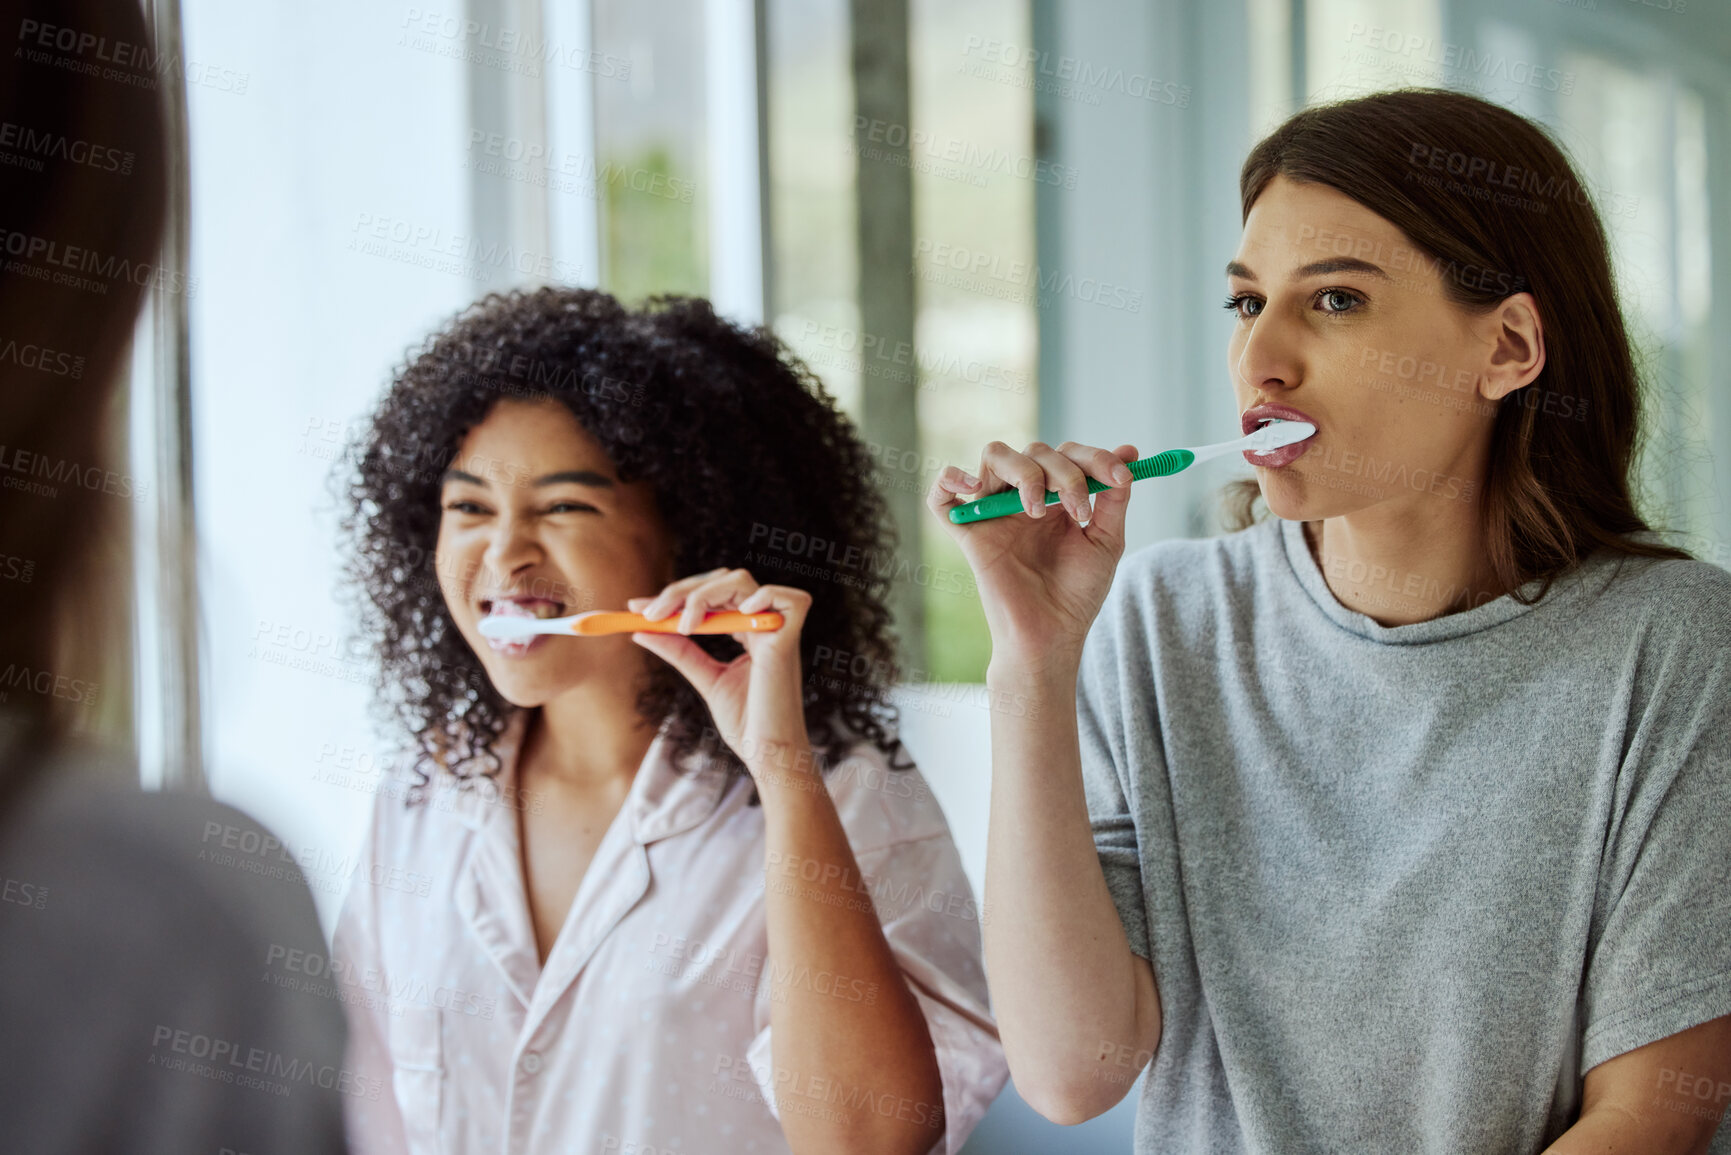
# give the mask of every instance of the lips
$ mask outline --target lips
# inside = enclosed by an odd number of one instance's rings
[[[563,603],[540,597],[506,595],[501,597],[480,599],[479,604],[484,617],[511,617],[545,619],[561,616],[564,608]],[[545,635],[537,635],[526,638],[510,640],[495,638],[486,638],[487,645],[496,653],[510,657],[516,657],[527,653],[537,644],[545,640]]]
[[[1269,420],[1303,421],[1321,428],[1314,418],[1290,406],[1276,403],[1264,403],[1246,410],[1241,416],[1241,430],[1246,436]],[[1244,452],[1243,457],[1250,465],[1266,468],[1281,468],[1302,456],[1316,439],[1314,435],[1305,440],[1264,453]]]

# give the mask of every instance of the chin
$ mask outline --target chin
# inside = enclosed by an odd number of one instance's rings
[[[551,696],[540,683],[542,679],[528,678],[517,672],[502,673],[484,665],[483,668],[492,689],[511,706],[519,708],[530,708],[542,705]]]
[[[510,705],[520,709],[529,709],[544,706],[569,686],[547,685],[538,680],[518,678],[490,678],[495,691]]]
[[[1281,471],[1259,469],[1258,481],[1263,499],[1273,515],[1283,520],[1302,521],[1315,520],[1322,516],[1314,511],[1319,503],[1314,496],[1310,495],[1300,480]]]
[[[1264,502],[1277,518],[1292,521],[1317,521],[1354,512],[1368,504],[1352,495],[1306,484],[1303,474],[1292,472],[1293,467],[1289,466],[1279,470],[1259,469],[1258,481]]]
[[[531,708],[545,705],[562,694],[588,681],[597,671],[590,665],[570,661],[568,655],[558,655],[566,660],[548,661],[546,655],[534,658],[496,659],[483,665],[492,687],[511,705],[521,708]],[[569,639],[543,639],[543,641],[562,641],[565,646],[574,645]]]
[[[482,654],[477,652],[483,670],[492,688],[511,705],[520,708],[530,708],[542,705],[579,679],[568,674],[564,677],[541,656],[508,658],[492,653]],[[535,639],[544,644],[547,639]]]

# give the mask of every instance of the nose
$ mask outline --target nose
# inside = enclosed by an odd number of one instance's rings
[[[1253,394],[1283,392],[1298,385],[1302,379],[1303,365],[1298,343],[1298,325],[1283,318],[1280,313],[1266,307],[1250,326],[1232,368],[1237,382]]]
[[[543,554],[529,522],[507,512],[496,520],[482,558],[483,565],[503,579],[542,560]]]

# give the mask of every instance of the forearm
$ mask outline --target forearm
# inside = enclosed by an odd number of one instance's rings
[[[1713,1137],[1713,1128],[1703,1128],[1700,1119],[1681,1115],[1667,1119],[1648,1112],[1607,1105],[1583,1113],[1577,1122],[1544,1151],[1543,1155],[1706,1155]]]
[[[1018,713],[992,710],[992,778],[987,852],[984,950],[994,1007],[1009,1066],[1023,1096],[1050,1119],[1071,1123],[1096,1115],[1121,1099],[1159,1037],[1159,1009],[1150,965],[1132,953],[1096,853],[1083,787],[1075,707],[1076,674],[1066,662],[1054,670],[1039,670],[995,658],[987,680],[994,700],[1036,701],[1041,708]]]
[[[795,1152],[905,1152],[922,1155],[943,1137],[942,1083],[925,1018],[886,940],[871,899],[869,881],[862,878],[838,814],[809,757],[796,757],[776,771],[755,770],[766,822],[766,908],[770,963],[773,1084],[785,1135]]]
[[[1704,1155],[1718,1130],[1727,1100],[1731,1098],[1731,1014],[1703,1022],[1618,1055],[1589,1069],[1583,1081],[1581,1113],[1577,1122],[1546,1150],[1545,1155],[1604,1155],[1639,1152],[1655,1155]]]

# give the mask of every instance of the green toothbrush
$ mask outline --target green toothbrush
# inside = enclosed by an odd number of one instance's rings
[[[1128,463],[1134,481],[1177,474],[1197,462],[1234,452],[1265,453],[1303,440],[1315,434],[1316,427],[1308,422],[1271,419],[1252,433],[1231,441],[1201,447],[1172,449]],[[1025,512],[1019,490],[1012,488],[952,508],[949,512],[951,522],[961,525]],[[1113,487],[1093,478],[1087,478],[1087,487],[1090,495]],[[1046,490],[1044,504],[1051,505],[1061,501],[1058,491]]]

